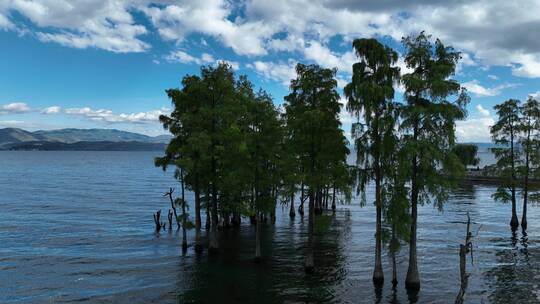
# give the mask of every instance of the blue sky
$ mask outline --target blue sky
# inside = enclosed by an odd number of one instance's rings
[[[463,56],[456,78],[467,88],[472,99],[467,120],[458,124],[457,133],[460,141],[489,141],[489,126],[495,118],[492,106],[509,98],[526,99],[529,95],[540,96],[540,41],[535,34],[540,25],[540,1],[521,1],[517,4],[506,1],[400,1],[298,0],[290,1],[280,0],[270,1],[256,0],[233,2],[222,0],[195,1],[105,0],[70,1],[64,0],[4,0],[0,5],[0,127],[18,127],[30,130],[66,128],[114,128],[156,135],[164,132],[157,121],[159,114],[167,112],[171,104],[164,93],[165,89],[179,86],[183,75],[198,73],[200,64],[214,64],[222,60],[228,61],[239,74],[246,74],[256,85],[270,92],[279,104],[287,91],[287,83],[294,75],[294,66],[297,62],[314,63],[327,67],[337,67],[340,87],[350,80],[350,65],[356,60],[350,46],[354,38],[375,37],[402,53],[401,37],[424,30],[461,51]],[[343,112],[344,129],[348,130],[351,117]],[[401,99],[401,93],[397,87],[396,98]]]

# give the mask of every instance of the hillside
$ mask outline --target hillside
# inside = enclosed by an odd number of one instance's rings
[[[17,151],[22,150],[58,151],[163,151],[166,145],[162,143],[148,143],[132,141],[126,142],[98,141],[81,141],[73,143],[52,142],[46,141],[31,141],[6,145],[4,149]]]
[[[141,134],[130,132],[113,129],[78,129],[70,128],[68,129],[50,130],[44,131],[42,130],[31,133],[37,136],[44,136],[50,140],[68,143],[72,143],[82,141],[106,141],[119,142],[134,141],[152,143],[154,142],[159,143],[168,143],[170,136],[164,135],[153,137]]]
[[[171,137],[168,135],[162,135],[154,137],[136,133],[112,129],[64,129],[45,131],[43,130],[32,132],[16,128],[5,128],[0,130],[0,150],[98,150],[111,151],[115,150],[124,151],[129,150],[140,151],[163,150]]]

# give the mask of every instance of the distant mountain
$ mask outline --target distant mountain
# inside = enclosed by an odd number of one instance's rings
[[[44,131],[42,130],[33,132],[33,134],[45,136],[47,138],[61,142],[72,143],[82,141],[108,141],[117,142],[134,141],[152,143],[168,143],[170,136],[166,135],[162,135],[155,137],[153,137],[141,134],[113,129],[78,129],[71,128],[67,129],[51,130]]]
[[[0,130],[0,148],[7,144],[26,142],[31,141],[50,140],[44,135],[40,134],[36,134],[21,129],[13,128],[5,128]]]
[[[73,143],[54,142],[46,141],[31,141],[19,143],[9,144],[3,148],[10,150],[29,150],[52,151],[163,151],[167,144],[159,143],[152,143],[132,141],[124,142],[102,141],[81,141]]]
[[[67,149],[72,150],[98,150],[102,149],[109,150],[113,149],[126,150],[154,150],[159,148],[161,151],[169,141],[171,137],[170,135],[162,135],[154,137],[141,134],[113,129],[75,129],[43,130],[32,132],[16,128],[5,128],[0,130],[0,150],[14,149],[19,150],[42,150],[46,149],[53,150]],[[72,145],[60,145],[63,144],[74,144],[84,142],[84,144]],[[124,145],[116,145],[112,143],[129,143]]]

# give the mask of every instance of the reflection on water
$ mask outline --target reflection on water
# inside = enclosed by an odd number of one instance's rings
[[[192,247],[184,257],[180,248],[181,233],[165,232],[158,237],[154,234],[151,214],[160,208],[166,210],[168,203],[162,196],[163,191],[175,185],[172,174],[162,172],[152,166],[152,153],[138,152],[0,152],[0,186],[2,190],[0,201],[0,302],[59,302],[88,301],[183,303],[436,303],[452,303],[459,289],[459,245],[464,240],[467,211],[473,221],[474,245],[474,264],[467,267],[470,274],[467,303],[539,303],[540,275],[540,219],[536,207],[530,210],[528,235],[519,231],[513,234],[509,228],[510,206],[493,202],[490,196],[494,190],[492,186],[464,185],[455,191],[441,213],[432,206],[422,206],[419,213],[418,252],[422,289],[418,295],[408,295],[403,284],[407,268],[407,245],[396,255],[399,284],[394,290],[391,285],[391,260],[387,252],[382,252],[386,280],[382,289],[374,289],[371,279],[374,259],[374,207],[370,204],[361,209],[356,202],[338,208],[334,214],[328,213],[330,226],[315,237],[317,267],[313,274],[305,275],[303,268],[307,222],[299,216],[290,221],[287,211],[279,209],[275,225],[265,225],[263,232],[263,263],[253,263],[255,229],[246,220],[239,229],[223,232],[220,237],[221,254],[216,256],[194,255]],[[191,242],[194,238],[194,231],[187,234]],[[373,196],[369,189],[368,200]]]
[[[527,233],[523,232],[520,236],[514,231],[509,239],[493,239],[492,242],[506,248],[500,250],[496,252],[497,265],[486,272],[485,276],[488,281],[488,285],[492,291],[489,296],[489,300],[493,303],[540,303],[540,292],[539,288],[540,270],[540,253],[536,245],[533,250],[529,250],[529,242]]]

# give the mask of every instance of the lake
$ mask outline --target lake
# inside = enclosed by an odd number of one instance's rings
[[[474,264],[467,264],[470,275],[466,303],[540,303],[540,214],[535,207],[529,209],[528,236],[518,231],[515,235],[509,229],[510,205],[494,202],[491,197],[495,187],[482,185],[466,186],[454,191],[441,212],[429,205],[419,208],[418,258],[422,289],[416,297],[409,298],[404,287],[408,253],[406,243],[398,255],[399,284],[394,291],[390,284],[391,273],[390,260],[385,249],[383,259],[386,280],[382,290],[374,290],[371,278],[374,259],[374,208],[371,203],[361,209],[357,200],[348,205],[340,204],[335,214],[329,213],[331,224],[327,232],[316,236],[315,272],[307,276],[303,270],[303,253],[307,238],[307,220],[298,216],[293,220],[279,207],[276,224],[263,227],[263,263],[253,263],[255,229],[244,219],[241,228],[223,233],[220,238],[221,254],[217,256],[195,255],[191,246],[184,257],[181,253],[181,233],[167,231],[155,235],[152,213],[159,209],[166,213],[170,205],[163,193],[170,187],[178,187],[171,172],[165,172],[153,166],[154,152],[20,152],[0,152],[0,303],[56,303],[81,301],[127,303],[322,303],[452,303],[459,289],[459,244],[464,241],[467,211],[473,222]],[[373,196],[372,189],[368,189],[368,200]],[[188,235],[191,244],[194,235],[191,231]]]

